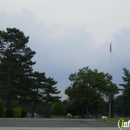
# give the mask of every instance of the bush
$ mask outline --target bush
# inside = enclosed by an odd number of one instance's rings
[[[17,117],[15,118],[21,117],[21,109],[22,108],[16,107],[14,108],[13,109],[13,113],[14,117]]]

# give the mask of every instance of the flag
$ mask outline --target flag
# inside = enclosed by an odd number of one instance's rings
[[[110,43],[110,52],[112,52],[112,45]]]

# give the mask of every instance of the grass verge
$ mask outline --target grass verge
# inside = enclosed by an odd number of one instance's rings
[[[130,121],[130,117],[122,118],[124,117],[117,117],[119,118],[114,118],[102,119],[103,120],[108,122],[117,123],[118,123],[119,119],[123,118],[126,123],[129,119]]]

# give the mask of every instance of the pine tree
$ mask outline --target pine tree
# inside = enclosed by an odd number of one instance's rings
[[[40,72],[35,71],[32,76],[32,78],[34,82],[32,86],[32,94],[30,94],[30,99],[33,103],[32,117],[34,117],[34,114],[36,106],[37,103],[42,102],[42,103],[45,102],[47,103],[50,102],[58,101],[61,97],[57,96],[57,94],[61,93],[60,92],[54,85],[58,84],[56,83],[58,82],[54,81],[54,79],[49,77],[49,78],[46,77],[44,72],[42,73],[38,73]]]
[[[28,46],[27,48],[27,43],[29,42],[29,38],[28,36],[26,37],[23,32],[15,28],[7,28],[6,32],[4,31],[0,31],[0,90],[2,94],[1,96],[5,99],[6,103],[6,106],[9,110],[10,106],[10,99],[16,99],[18,95],[19,96],[21,97],[27,95],[29,91],[31,91],[29,84],[29,81],[31,80],[28,80],[33,70],[32,67],[32,66],[36,63],[31,60],[35,54],[34,50],[33,52]]]

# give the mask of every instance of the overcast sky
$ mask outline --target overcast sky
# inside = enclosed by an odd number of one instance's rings
[[[71,84],[68,78],[71,73],[78,72],[79,69],[87,66],[91,69],[97,69],[106,73],[110,73],[113,77],[113,82],[118,84],[123,82],[122,80],[123,72],[122,68],[126,68],[130,70],[130,0],[0,0],[0,30],[6,30],[7,27],[14,27],[23,31],[25,35],[31,37],[28,45],[32,50],[36,51],[36,56],[32,59],[37,62],[33,69],[36,71],[45,72],[47,77],[52,77],[58,82],[57,85],[58,88],[61,92],[62,99],[66,99],[67,96],[64,94],[64,90]],[[111,70],[110,67],[110,42],[112,42],[111,65]]]

